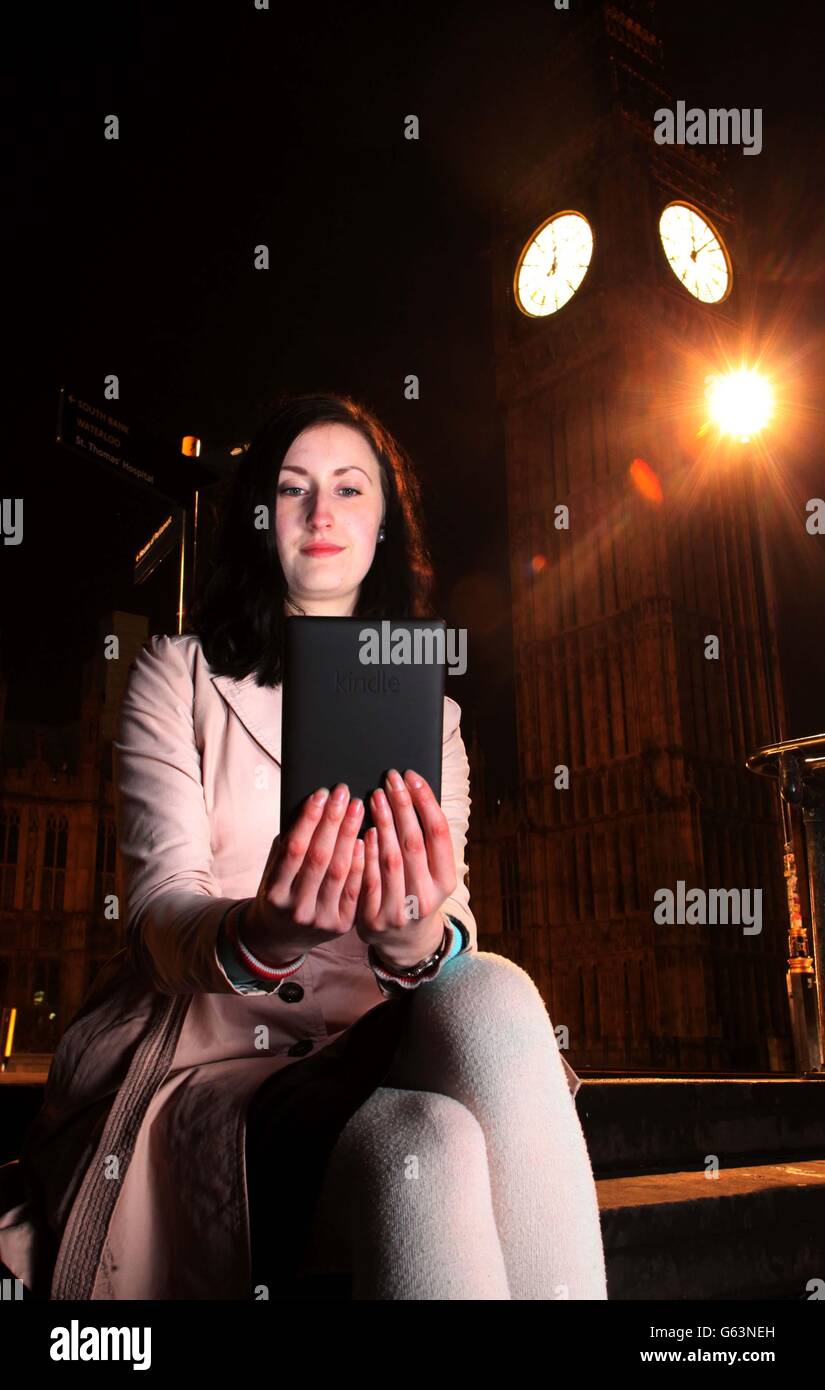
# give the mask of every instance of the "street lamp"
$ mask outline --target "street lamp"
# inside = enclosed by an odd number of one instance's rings
[[[746,475],[752,492],[754,525],[750,535],[765,683],[771,728],[770,749],[762,749],[745,764],[753,771],[763,771],[770,751],[779,781],[783,836],[783,864],[789,915],[788,959],[786,977],[795,1054],[800,1072],[821,1071],[825,1054],[822,1001],[816,984],[823,968],[817,943],[818,929],[814,922],[814,959],[810,954],[807,932],[801,915],[790,803],[803,801],[798,762],[793,755],[801,740],[786,742],[781,698],[777,698],[778,654],[774,640],[776,603],[765,539],[761,491],[749,467]],[[769,424],[774,415],[774,400],[770,382],[756,370],[743,366],[735,371],[706,377],[706,398],[711,420],[722,435],[746,444]],[[820,803],[806,787],[806,840],[812,903],[822,902],[822,889],[816,866],[823,862],[822,815],[813,816]]]
[[[773,391],[768,380],[755,370],[743,368],[724,374],[711,374],[707,379],[706,395],[712,420],[723,434],[730,435],[742,442],[747,442],[771,421],[774,411]]]

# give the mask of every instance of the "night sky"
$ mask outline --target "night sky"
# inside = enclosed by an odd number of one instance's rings
[[[554,107],[546,70],[554,45],[590,6],[572,0],[569,14],[541,4],[414,6],[302,6],[257,12],[251,0],[212,5],[23,7],[5,75],[13,139],[6,296],[10,301],[3,497],[25,497],[25,543],[2,549],[1,663],[10,680],[7,719],[63,723],[79,714],[81,660],[92,652],[98,618],[114,607],[148,613],[151,631],[175,631],[175,565],[138,590],[131,583],[131,557],[164,517],[164,509],[54,443],[58,385],[119,373],[119,413],[174,447],[181,434],[197,433],[208,447],[246,440],[282,388],[342,390],[366,401],[399,437],[421,469],[442,617],[469,630],[470,673],[454,682],[466,742],[476,723],[491,764],[505,780],[515,767],[503,435],[495,394],[488,247],[492,211],[507,199],[512,180],[553,145]],[[782,466],[791,500],[823,494],[823,138],[820,3],[780,7],[695,0],[658,5],[670,90],[690,105],[763,108],[763,151],[757,158],[733,153],[727,166],[748,227],[754,322],[793,369],[794,411],[782,438]],[[825,538],[806,542],[779,512],[769,545],[780,572],[783,661],[794,735],[823,727]],[[422,400],[405,402],[402,379],[411,371],[421,376]],[[412,111],[421,117],[422,139],[402,139],[403,117]],[[269,244],[272,270],[253,270],[252,246]],[[103,117],[120,115],[120,141],[103,140]]]

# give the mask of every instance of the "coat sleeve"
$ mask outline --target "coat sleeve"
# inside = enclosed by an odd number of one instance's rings
[[[441,805],[449,823],[454,853],[456,872],[456,888],[443,904],[444,912],[459,919],[469,931],[470,943],[466,950],[474,953],[478,951],[476,921],[471,910],[466,855],[471,803],[469,763],[460,731],[461,707],[450,697],[445,697],[444,734],[442,757],[442,784]]]
[[[127,680],[113,746],[113,763],[120,857],[123,873],[126,944],[134,967],[162,994],[184,994],[200,992],[239,993],[221,967],[216,948],[220,926],[229,911],[240,909],[244,901],[221,896],[212,871],[211,833],[202,787],[200,755],[194,733],[192,676],[179,643],[163,635],[152,637],[133,662]]]

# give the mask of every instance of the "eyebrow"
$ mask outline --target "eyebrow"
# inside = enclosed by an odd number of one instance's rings
[[[371,484],[372,480],[363,468],[357,465],[347,465],[333,470],[333,475],[338,475],[354,469],[360,470]],[[294,471],[304,476],[308,476],[308,471],[300,466],[293,464],[283,464],[280,472],[288,470]]]

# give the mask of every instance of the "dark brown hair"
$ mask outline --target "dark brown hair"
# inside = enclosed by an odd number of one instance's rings
[[[259,529],[252,524],[257,506],[274,507],[281,464],[290,446],[302,431],[317,424],[338,423],[357,429],[371,447],[380,466],[384,506],[385,540],[377,545],[373,562],[362,582],[354,616],[378,620],[434,617],[434,574],[424,532],[420,483],[409,456],[374,414],[348,396],[335,393],[283,395],[246,450],[216,505],[217,531],[216,555],[206,577],[199,576],[200,584],[184,629],[199,636],[206,659],[215,673],[241,678],[255,670],[257,685],[277,685],[282,678],[283,642],[287,588],[272,527]]]

